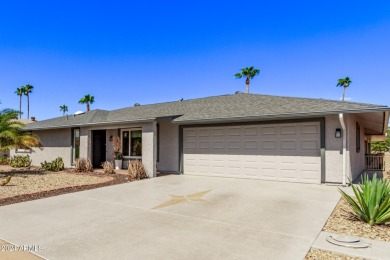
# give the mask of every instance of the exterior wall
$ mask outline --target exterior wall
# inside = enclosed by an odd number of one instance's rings
[[[363,122],[359,121],[358,117],[355,115],[348,115],[346,122],[348,134],[347,139],[347,175],[351,180],[355,180],[365,169],[365,135],[364,130],[365,126],[364,126]],[[356,123],[359,123],[360,127],[360,152],[356,152]]]
[[[354,181],[365,169],[365,155],[366,151],[365,144],[364,122],[359,119],[357,115],[351,114],[345,114],[344,119],[346,126],[346,133],[342,133],[347,135],[347,154],[346,159],[347,177]],[[334,136],[336,128],[341,128],[338,115],[326,116],[325,126],[326,124],[326,137],[325,135],[326,147],[325,157],[326,163],[326,182],[330,182],[341,183],[342,181],[343,164],[342,145],[342,138],[335,138]],[[360,153],[356,152],[356,125],[357,121],[360,125]]]
[[[325,117],[325,176],[325,181],[335,183],[342,183],[342,178],[343,170],[342,168],[343,164],[343,160],[342,149],[343,151],[342,142],[343,138],[335,138],[335,132],[337,128],[342,129],[339,119],[339,115],[331,115]]]
[[[179,172],[179,126],[171,123],[169,119],[158,121],[159,127],[159,160],[157,163],[157,167],[158,171],[165,172]]]
[[[142,128],[142,161],[146,169],[147,173],[149,177],[156,177],[157,173],[156,169],[157,149],[157,133],[156,121],[151,124],[143,125]]]
[[[385,172],[390,172],[390,152],[386,152],[388,153],[385,153],[384,161],[385,165]]]
[[[80,149],[79,154],[80,158],[91,158],[89,157],[91,153],[90,149],[91,145],[90,131],[86,128],[82,127],[81,129],[80,127]]]
[[[71,166],[72,147],[71,146],[71,129],[56,129],[50,130],[34,131],[34,134],[38,135],[42,143],[43,147],[41,148],[34,148],[30,151],[18,152],[14,150],[11,151],[11,156],[18,155],[29,155],[31,158],[33,166],[40,166],[40,162],[41,163],[45,161],[52,161],[58,157],[62,157],[66,168]]]
[[[112,141],[110,141],[110,137],[112,136],[113,137],[118,136],[118,129],[109,129],[107,130],[106,131],[106,160],[109,161],[114,161],[114,150],[115,152]]]

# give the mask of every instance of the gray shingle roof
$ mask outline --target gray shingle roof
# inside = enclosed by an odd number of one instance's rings
[[[363,110],[383,110],[390,109],[386,106],[360,103],[308,98],[287,97],[253,94],[233,94],[188,100],[147,105],[132,107],[109,111],[103,110],[93,110],[81,115],[73,115],[50,119],[28,124],[27,129],[31,130],[38,129],[60,128],[85,125],[140,121],[156,119],[162,117],[174,117],[173,121],[182,123],[196,121],[219,120],[228,120],[244,118],[257,118],[289,116],[320,115]]]

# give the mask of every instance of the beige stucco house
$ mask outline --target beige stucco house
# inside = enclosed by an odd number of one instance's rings
[[[155,177],[158,172],[169,172],[185,174],[312,183],[342,183],[355,178],[366,169],[366,155],[369,151],[370,141],[384,138],[388,123],[390,108],[386,106],[318,99],[286,97],[251,94],[237,94],[131,107],[111,111],[95,110],[82,114],[65,116],[28,124],[27,129],[38,135],[43,143],[43,148],[29,151],[13,151],[12,153],[29,153],[35,166],[46,160],[52,160],[59,156],[63,158],[66,166],[71,167],[77,157],[89,158],[96,167],[106,160],[114,160],[112,141],[118,135],[121,139],[121,147],[125,160],[142,159],[150,177]]]

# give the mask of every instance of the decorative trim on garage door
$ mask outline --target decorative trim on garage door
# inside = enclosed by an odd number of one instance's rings
[[[183,144],[184,141],[183,134],[185,128],[191,128],[212,127],[235,126],[256,125],[279,124],[299,123],[318,122],[320,123],[320,140],[321,174],[321,183],[325,183],[325,171],[326,173],[325,164],[325,118],[312,118],[308,119],[297,119],[283,120],[261,121],[238,122],[226,123],[203,124],[185,125],[180,125],[179,128],[179,170],[183,175],[184,171],[184,167],[183,158],[184,153]]]

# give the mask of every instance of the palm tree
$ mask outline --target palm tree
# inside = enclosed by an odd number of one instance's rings
[[[33,86],[28,84],[24,86],[24,93],[27,97],[28,106],[27,119],[31,118],[29,116],[30,109],[29,102],[29,94],[32,93],[33,87]]]
[[[64,103],[64,105],[60,106],[60,111],[63,111],[63,117],[67,111],[68,113],[68,105],[67,107]]]
[[[15,94],[17,94],[20,98],[19,113],[19,119],[21,118],[22,112],[21,108],[22,106],[22,95],[23,95],[25,91],[23,86],[21,87],[16,89]]]
[[[89,94],[86,95],[82,98],[79,100],[80,105],[81,104],[86,104],[87,110],[88,111],[90,111],[90,104],[93,104],[94,102],[94,96],[92,96]]]
[[[23,129],[25,125],[19,121],[17,119],[19,113],[14,110],[7,109],[0,111],[0,150],[7,150],[15,148],[27,149],[31,149],[33,147],[41,147],[41,143],[38,137],[28,132]]]
[[[242,78],[244,75],[246,78],[246,93],[249,93],[249,88],[250,80],[252,79],[260,73],[260,71],[259,69],[255,69],[252,65],[251,67],[248,67],[240,69],[242,71],[240,72],[235,74],[235,78]]]
[[[347,78],[342,78],[338,79],[337,85],[335,86],[339,87],[339,86],[344,88],[343,92],[342,101],[344,101],[345,97],[346,88],[349,87],[349,86],[352,82],[349,77],[345,77]]]

